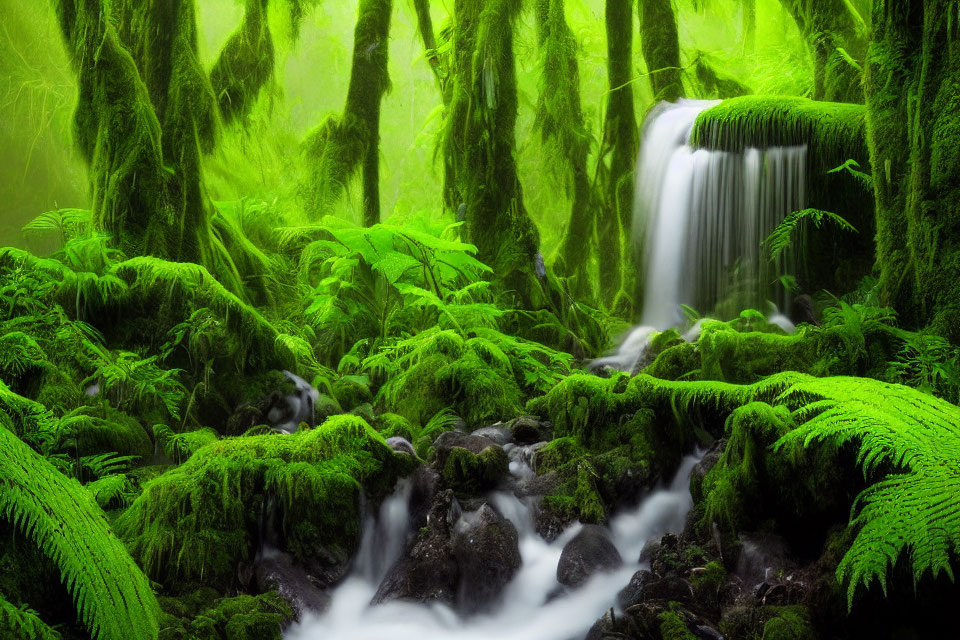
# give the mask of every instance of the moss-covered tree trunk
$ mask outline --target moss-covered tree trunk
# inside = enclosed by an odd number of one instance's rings
[[[360,0],[355,30],[352,65],[347,98],[342,117],[329,119],[308,136],[305,145],[307,158],[314,168],[306,189],[308,205],[319,213],[341,196],[349,179],[360,169],[362,180],[363,210],[364,225],[369,226],[380,222],[379,167],[379,138],[381,102],[390,85],[388,70],[388,42],[393,5],[392,0]]]
[[[220,111],[226,122],[246,116],[254,104],[261,90],[268,82],[273,74],[275,58],[273,39],[270,31],[267,11],[270,0],[248,0],[243,22],[231,36],[222,50],[210,74],[211,83],[220,106]]]
[[[876,0],[873,13],[873,40],[869,50],[866,78],[869,142],[877,203],[877,257],[885,301],[895,307],[905,324],[917,327],[927,325],[956,343],[960,343],[960,135],[960,36],[956,2],[952,0]]]
[[[866,25],[853,3],[842,0],[781,0],[781,4],[793,18],[808,44],[813,61],[814,71],[814,100],[863,103],[862,65],[867,49]]]
[[[589,141],[581,105],[577,42],[565,19],[563,0],[538,0],[536,7],[539,45],[541,49],[541,66],[540,89],[535,123],[548,147],[554,149],[564,164],[564,178],[572,197],[570,218],[558,254],[555,267],[558,272],[575,279],[577,293],[586,294],[591,287],[588,265],[593,238],[594,224],[590,180],[587,169]]]
[[[212,147],[217,117],[214,95],[196,57],[196,20],[193,0],[102,3],[94,0],[61,0],[55,3],[60,25],[80,83],[75,125],[79,148],[91,166],[93,226],[113,235],[121,248],[130,255],[147,254],[212,265],[214,252],[210,227],[210,207],[205,195],[200,164],[201,150]]]
[[[655,100],[675,101],[684,95],[681,77],[680,53],[677,23],[670,0],[638,0],[641,48],[646,63]]]
[[[432,70],[445,105],[449,104],[449,92],[447,88],[447,77],[442,65],[437,47],[437,42],[430,10],[430,0],[413,0],[414,7],[417,19],[417,28],[424,46],[428,61]]]
[[[638,148],[638,135],[632,84],[633,74],[633,23],[632,0],[606,0],[605,13],[608,59],[608,91],[603,130],[602,151],[600,161],[604,202],[596,223],[599,248],[598,252],[600,288],[603,301],[611,306],[623,287],[624,252],[622,244],[630,239],[634,186],[634,169]],[[604,164],[609,156],[609,166]]]
[[[456,206],[466,223],[465,237],[478,247],[478,257],[494,269],[494,276],[525,305],[536,304],[539,235],[524,207],[515,156],[515,131],[518,103],[513,40],[514,25],[522,7],[520,0],[457,0],[455,4],[453,84],[444,137],[445,162],[448,167],[448,201],[462,203]]]

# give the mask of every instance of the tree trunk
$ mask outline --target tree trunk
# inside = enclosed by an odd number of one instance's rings
[[[434,74],[444,105],[449,105],[449,93],[447,89],[447,78],[437,51],[437,43],[430,11],[430,0],[414,0],[414,7],[418,24],[418,32],[421,36],[431,69]]]
[[[813,98],[817,100],[862,103],[864,98],[862,82],[862,65],[867,49],[866,26],[854,6],[842,0],[781,0],[781,4],[793,18],[798,28],[808,43],[814,65],[814,85]]]
[[[894,306],[905,325],[916,327],[928,326],[955,343],[960,343],[960,197],[960,100],[960,40],[954,0],[876,0],[873,13],[873,38],[868,55],[865,86],[868,112],[868,134],[877,203],[877,255],[884,301]]]
[[[587,170],[589,142],[581,106],[579,69],[577,60],[578,48],[575,38],[565,19],[563,0],[537,0],[538,39],[541,50],[541,82],[535,123],[546,145],[552,145],[565,164],[565,181],[572,192],[571,214],[555,266],[558,272],[576,280],[575,290],[583,296],[591,290],[588,263],[592,245],[594,225],[590,181]]]
[[[63,35],[81,87],[74,122],[79,148],[91,167],[93,227],[113,235],[120,248],[129,255],[150,254],[176,260],[192,261],[214,266],[209,205],[205,195],[200,164],[201,151],[212,147],[215,131],[215,99],[196,57],[196,19],[192,0],[115,3],[112,16],[104,4],[93,0],[60,0],[55,6]]]
[[[274,70],[275,53],[267,15],[269,0],[248,0],[244,19],[237,31],[233,33],[222,50],[210,74],[211,84],[219,102],[221,114],[226,122],[244,118],[253,106],[261,90],[271,78]]]
[[[633,207],[634,167],[638,150],[638,136],[632,84],[633,28],[632,0],[606,0],[605,12],[608,58],[608,91],[601,156],[599,168],[604,172],[604,205],[597,223],[600,287],[603,300],[611,307],[623,287],[624,252],[623,243],[629,240]],[[604,164],[606,155],[610,156],[609,169]]]
[[[311,179],[306,189],[307,205],[317,211],[323,211],[341,196],[349,179],[360,168],[362,179],[364,225],[369,226],[380,222],[379,171],[379,137],[381,102],[389,88],[388,61],[388,43],[393,0],[361,0],[355,29],[352,68],[346,104],[341,119],[331,118],[308,135],[305,145],[306,158],[313,165]]]
[[[520,0],[456,0],[455,6],[453,87],[444,138],[445,161],[451,170],[447,177],[455,177],[449,198],[461,201],[462,217],[466,223],[465,237],[478,247],[478,258],[493,268],[495,277],[527,307],[533,305],[537,289],[535,277],[538,270],[538,233],[524,208],[515,157],[515,131],[518,103],[513,46],[513,31],[521,6]]]
[[[638,7],[640,22],[640,35],[642,52],[647,66],[655,101],[675,101],[684,95],[681,77],[680,54],[677,23],[670,0],[638,0]]]

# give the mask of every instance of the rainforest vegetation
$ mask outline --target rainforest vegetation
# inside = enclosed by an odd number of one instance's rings
[[[533,640],[789,640],[954,637],[960,564],[960,2],[944,0],[0,0],[0,612],[0,638],[154,640],[529,638]]]

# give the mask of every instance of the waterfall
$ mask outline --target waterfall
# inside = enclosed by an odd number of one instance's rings
[[[533,525],[533,506],[529,499],[521,500],[511,492],[494,492],[488,501],[517,528],[522,565],[506,588],[500,605],[488,613],[465,618],[446,605],[394,601],[374,606],[369,605],[384,571],[371,571],[371,567],[384,568],[397,554],[408,534],[406,508],[409,487],[401,483],[396,494],[385,502],[377,519],[368,521],[354,572],[334,591],[330,608],[321,615],[310,615],[287,631],[286,640],[381,640],[388,637],[398,640],[531,640],[580,640],[599,617],[616,604],[618,593],[642,565],[638,561],[643,544],[668,532],[679,532],[693,503],[688,490],[690,473],[701,455],[685,456],[672,483],[651,493],[635,508],[613,518],[609,526],[612,540],[626,563],[621,568],[597,574],[571,592],[558,597],[557,565],[564,547],[583,527],[575,522],[552,543],[538,536]],[[389,531],[390,540],[382,536]]]
[[[734,312],[747,307],[759,308],[771,295],[778,270],[762,252],[761,243],[789,213],[806,208],[806,146],[747,149],[741,153],[692,148],[690,140],[697,115],[718,102],[686,101],[659,104],[646,121],[637,165],[634,216],[634,243],[643,249],[644,296],[642,325],[663,329],[682,323],[681,304],[689,305],[704,314],[712,311],[724,303]],[[782,296],[774,301],[783,305],[786,299]]]
[[[686,321],[681,305],[688,305],[702,314],[733,316],[747,308],[769,309],[769,320],[791,333],[794,325],[776,309],[787,307],[787,292],[774,284],[779,274],[793,274],[792,252],[788,250],[772,265],[762,243],[789,213],[806,208],[807,146],[747,148],[741,153],[694,148],[690,139],[698,115],[719,102],[683,100],[676,103],[659,103],[647,117],[637,163],[632,244],[640,250],[644,285],[642,323],[627,334],[615,353],[593,361],[592,368],[608,367],[635,374],[649,363],[648,350],[650,339],[655,333],[672,327],[683,327]],[[683,336],[694,341],[700,333],[697,324]]]

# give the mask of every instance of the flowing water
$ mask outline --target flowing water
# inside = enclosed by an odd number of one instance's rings
[[[761,244],[788,214],[806,207],[806,146],[749,148],[740,153],[693,148],[690,139],[698,115],[718,102],[683,100],[676,103],[661,103],[651,113],[645,125],[637,164],[633,227],[634,245],[642,249],[644,296],[641,324],[627,335],[616,353],[593,362],[594,367],[606,366],[632,372],[644,363],[644,353],[652,333],[685,324],[682,304],[706,314],[719,308],[729,314],[745,308],[763,308],[769,299],[784,308],[787,294],[774,285],[779,275],[794,272],[789,250],[775,263],[770,262]],[[774,308],[770,313],[771,320],[790,332],[792,324]]]
[[[379,516],[366,524],[364,538],[351,576],[335,589],[329,610],[321,615],[310,615],[286,632],[288,640],[490,640],[580,640],[598,618],[616,604],[617,594],[642,566],[637,560],[645,543],[668,532],[679,532],[692,505],[688,487],[689,475],[700,456],[685,456],[671,485],[652,492],[637,508],[614,517],[609,525],[613,541],[626,563],[618,570],[596,575],[580,587],[558,597],[557,565],[563,548],[579,531],[581,524],[572,525],[553,542],[548,543],[533,530],[533,505],[507,492],[494,493],[489,502],[517,527],[522,564],[512,581],[507,585],[500,605],[489,613],[463,618],[447,605],[391,602],[375,606],[369,604],[390,564],[401,555],[409,524],[407,506],[409,487],[401,482],[396,493],[382,504]]]

